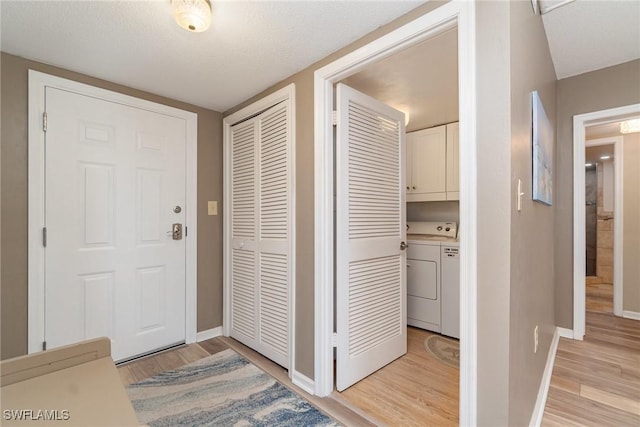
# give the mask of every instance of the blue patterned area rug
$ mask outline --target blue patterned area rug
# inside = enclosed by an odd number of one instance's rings
[[[140,422],[153,426],[293,426],[339,426],[313,406],[231,349],[228,349],[177,369],[165,372],[150,378],[128,386],[127,391]]]

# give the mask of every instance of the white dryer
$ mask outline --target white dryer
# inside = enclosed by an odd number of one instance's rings
[[[451,283],[451,270],[450,261],[447,249],[446,262],[446,271],[442,270],[443,248],[457,245],[457,225],[452,222],[407,222],[407,237],[409,245],[407,256],[407,324],[413,326],[457,337],[457,333],[451,325],[451,319],[459,317],[459,311],[452,307],[451,301],[456,285],[459,289],[459,284]]]

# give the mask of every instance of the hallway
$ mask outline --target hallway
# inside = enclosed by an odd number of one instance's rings
[[[612,285],[588,278],[586,286],[586,333],[583,341],[560,338],[542,425],[547,427],[556,426],[640,426],[640,321],[614,316],[612,312]]]

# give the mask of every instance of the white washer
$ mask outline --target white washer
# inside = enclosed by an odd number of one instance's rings
[[[443,327],[448,331],[447,335],[451,334],[452,329],[450,320],[459,314],[454,313],[450,303],[443,308],[443,298],[446,292],[448,302],[452,298],[449,291],[451,286],[449,268],[448,266],[446,277],[443,277],[442,262],[442,246],[456,245],[457,229],[456,224],[451,222],[407,222],[407,237],[409,245],[407,256],[407,324],[436,332],[443,332]]]

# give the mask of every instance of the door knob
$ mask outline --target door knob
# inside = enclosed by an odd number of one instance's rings
[[[401,250],[405,250],[408,246],[408,244],[403,241],[403,242],[400,243],[400,248]]]

